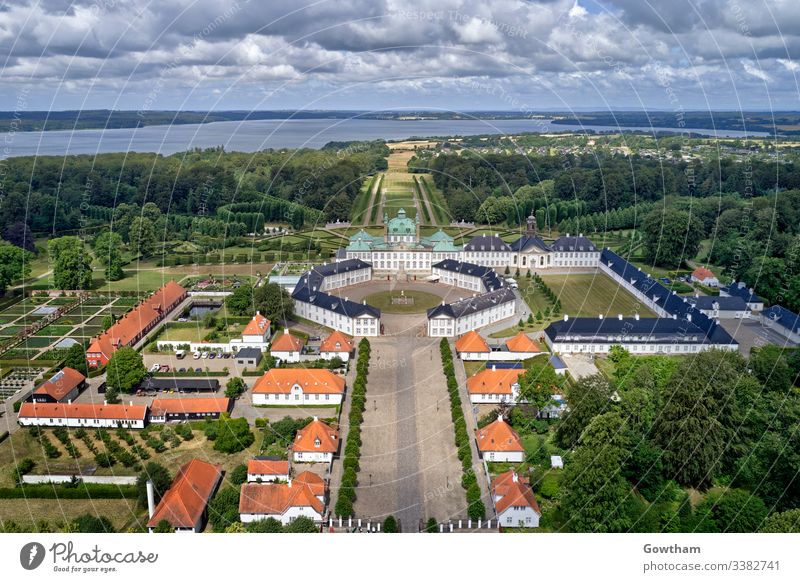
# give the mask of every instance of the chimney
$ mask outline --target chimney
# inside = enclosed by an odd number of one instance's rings
[[[496,371],[496,366],[494,363],[492,366],[492,371]]]
[[[569,318],[568,314],[564,314],[563,319],[563,321],[567,322]]]
[[[314,422],[318,421],[318,417],[316,416],[314,416],[313,419]]]
[[[504,422],[503,416],[502,414],[498,414],[498,422]]]
[[[512,481],[516,483],[517,481],[518,483],[518,475],[516,471],[512,472]]]
[[[634,317],[636,321],[639,321],[640,320],[640,316],[638,312],[636,312]]]
[[[696,292],[695,295],[696,298],[700,298],[698,297],[700,296],[698,292]]]
[[[68,404],[69,406],[72,402],[72,400],[70,399],[68,399]]]
[[[603,318],[603,314],[598,314],[598,317],[601,321]]]
[[[622,314],[618,314],[618,320],[622,321],[623,320],[623,316]]]
[[[147,498],[148,510],[148,515],[151,520],[155,512],[154,492],[154,488],[152,480],[147,480],[146,485]]]
[[[108,404],[107,400],[105,398],[103,402],[104,406]]]
[[[292,486],[292,480],[290,477],[288,480],[288,487],[291,488]]]
[[[687,313],[687,317],[686,315],[688,321],[691,322],[692,320],[692,316],[690,313],[688,315]]]

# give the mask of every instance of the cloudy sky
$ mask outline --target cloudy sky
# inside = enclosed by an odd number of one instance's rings
[[[0,110],[102,108],[129,109],[365,109],[404,108],[537,110],[594,108],[729,109],[800,109],[800,9],[796,0],[482,0],[59,0],[4,0],[0,6]]]

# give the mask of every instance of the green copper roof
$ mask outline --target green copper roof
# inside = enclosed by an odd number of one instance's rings
[[[388,233],[391,235],[401,235],[416,234],[416,224],[412,219],[407,218],[405,210],[401,208],[398,212],[397,217],[393,218],[388,221]]]

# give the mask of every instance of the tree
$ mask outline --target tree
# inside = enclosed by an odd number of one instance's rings
[[[246,525],[246,531],[249,533],[281,533],[283,530],[283,525],[279,520],[269,517],[271,518],[262,519],[251,522]]]
[[[144,257],[150,256],[154,253],[156,248],[157,238],[154,225],[149,219],[138,216],[132,220],[130,228],[130,243],[133,250]]]
[[[774,513],[765,519],[758,532],[765,533],[800,533],[800,508],[788,510],[783,512]]]
[[[88,367],[84,347],[80,344],[75,344],[68,349],[66,357],[64,361],[64,366],[72,368],[80,372],[85,376],[88,375]]]
[[[94,245],[95,255],[100,262],[104,265],[106,279],[109,281],[116,281],[124,278],[124,273],[122,267],[122,257],[121,250],[123,242],[121,237],[117,232],[111,231],[103,231],[96,239]]]
[[[518,381],[520,386],[519,390],[520,400],[526,401],[540,411],[552,401],[552,397],[561,390],[564,380],[562,376],[558,376],[547,358],[539,357],[533,359],[525,373],[519,376]]]
[[[120,402],[119,394],[119,390],[115,387],[107,387],[105,394],[105,401],[111,404],[116,404]]]
[[[247,482],[248,476],[247,465],[241,464],[235,467],[231,473],[230,478],[232,483],[236,485],[240,485]]]
[[[664,452],[663,460],[666,476],[684,485],[703,486],[711,482],[723,450],[724,428],[711,410],[709,399],[706,395],[707,381],[704,376],[685,376],[685,366],[680,366],[665,386],[663,398],[665,403],[655,421],[653,438],[655,442]]]
[[[255,289],[253,296],[254,308],[273,323],[290,319],[293,314],[294,305],[291,297],[285,289],[277,284],[269,283]]]
[[[686,260],[691,260],[697,255],[701,241],[704,236],[704,225],[697,217],[687,212],[673,208],[653,210],[645,219],[643,225],[644,235],[643,239],[646,256],[657,265],[670,268],[677,268]]]
[[[171,523],[166,519],[161,519],[156,525],[154,529],[154,533],[174,533],[174,529]]]
[[[75,533],[114,533],[115,529],[109,519],[104,516],[95,516],[87,513],[76,517],[71,523],[71,531]]]
[[[232,315],[243,316],[250,315],[254,312],[253,305],[253,286],[245,284],[234,290],[232,294],[225,298],[226,307]]]
[[[2,238],[15,246],[25,250],[35,255],[38,253],[35,244],[35,239],[29,226],[24,221],[18,221],[7,226],[2,235]]]
[[[600,374],[580,379],[566,391],[567,400],[569,408],[562,417],[556,431],[556,440],[562,448],[572,448],[577,442],[581,434],[594,417],[611,409],[613,403],[611,399],[612,389],[607,379]]]
[[[239,504],[240,492],[239,487],[229,487],[222,490],[209,502],[208,509],[208,518],[215,532],[224,532],[231,524],[239,521]]]
[[[31,253],[23,249],[8,243],[0,241],[0,294],[4,294],[9,285],[14,282],[28,277],[31,271],[30,262],[34,257]]]
[[[749,364],[752,369],[754,374],[767,390],[784,393],[792,386],[793,378],[793,374],[784,357],[784,349],[778,346],[770,345],[766,345],[751,351]]]
[[[621,474],[621,468],[626,460],[629,441],[626,423],[617,412],[608,412],[594,418],[582,433],[571,461],[565,468],[562,477],[562,499],[561,506],[567,517],[569,530],[576,532],[625,532],[633,524],[625,512],[625,502],[630,494],[630,486]]]
[[[768,514],[768,509],[760,498],[754,494],[743,489],[728,489],[721,492],[715,492],[709,493],[697,510],[700,515],[704,516],[705,520],[712,519],[716,527],[711,529],[715,529],[723,533],[752,533],[758,531]]]
[[[246,418],[238,418],[232,419],[229,415],[224,413],[217,422],[216,438],[214,440],[214,449],[218,451],[230,454],[238,452],[247,448],[256,440],[250,428]]]
[[[91,263],[83,241],[79,238],[74,236],[66,236],[50,240],[48,244],[48,250],[53,270],[53,280],[55,288],[66,290],[85,290],[91,287],[92,276]]]
[[[148,480],[153,482],[154,496],[154,501],[157,505],[171,485],[172,479],[167,469],[163,465],[152,461],[147,463],[144,469],[139,475],[136,482],[137,494],[137,502],[139,506],[144,509],[148,507],[146,484]]]
[[[284,526],[283,531],[286,533],[319,533],[319,528],[311,518],[306,516],[300,516],[293,520],[288,524]]]
[[[384,521],[382,529],[383,533],[398,533],[398,525],[396,520],[393,515],[389,515]]]
[[[425,529],[426,533],[438,533],[438,523],[434,517],[430,517],[427,521]]]
[[[234,377],[227,381],[226,387],[225,396],[229,398],[236,398],[244,391],[246,387],[245,383],[243,379],[238,377]]]
[[[106,383],[108,388],[113,388],[123,393],[129,393],[141,384],[147,373],[141,354],[131,347],[121,347],[113,353],[106,367],[107,373]]]

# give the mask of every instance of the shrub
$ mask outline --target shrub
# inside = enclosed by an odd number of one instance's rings
[[[247,482],[248,475],[247,470],[247,465],[241,464],[235,467],[231,472],[230,478],[232,483],[236,485],[240,485]]]

